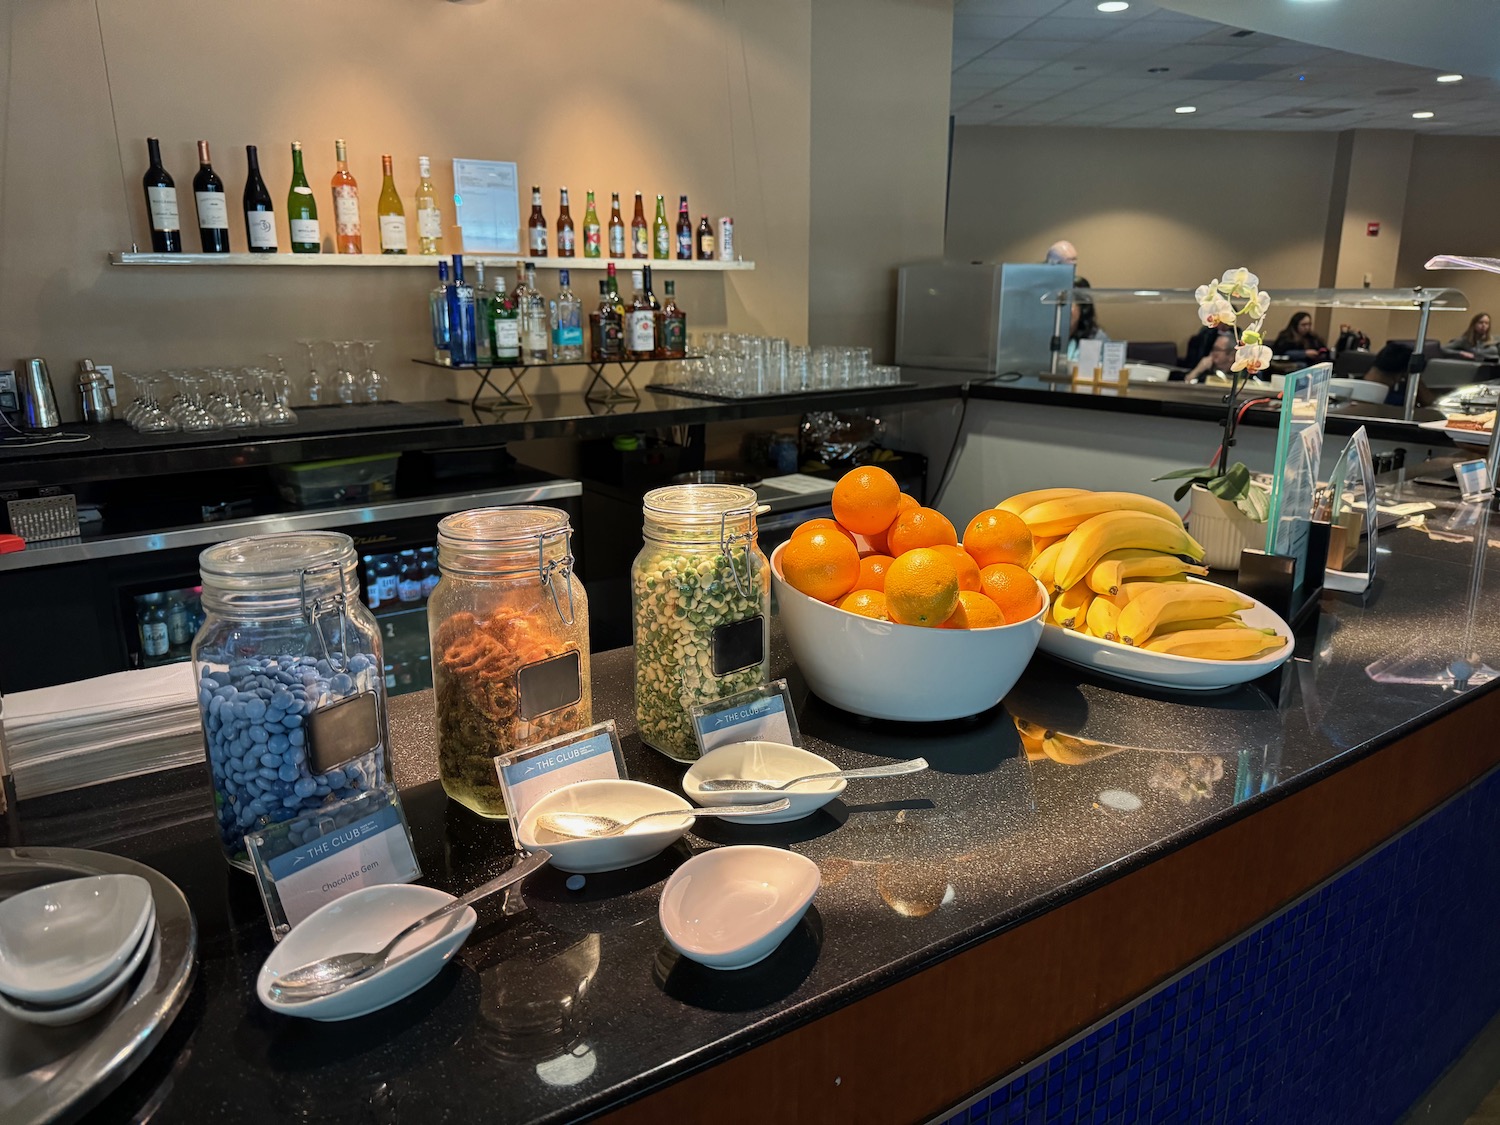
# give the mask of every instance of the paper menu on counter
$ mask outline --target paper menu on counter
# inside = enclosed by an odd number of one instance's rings
[[[531,807],[543,798],[564,787],[581,781],[601,779],[623,779],[628,777],[614,721],[606,720],[585,729],[498,756],[494,760],[512,834],[518,845],[522,844],[516,829]]]
[[[457,224],[462,228],[463,252],[467,254],[482,253],[521,254],[519,195],[517,166],[514,162],[474,160],[455,158],[453,162]]]
[[[1125,364],[1127,344],[1123,341],[1107,341],[1102,343],[1102,381],[1108,383],[1115,383],[1121,381],[1122,373]]]
[[[1079,378],[1085,380],[1094,380],[1102,363],[1103,340],[1078,340],[1077,365]]]

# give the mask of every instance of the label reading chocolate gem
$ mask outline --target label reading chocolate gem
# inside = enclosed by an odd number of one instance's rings
[[[712,632],[713,646],[713,672],[717,678],[760,664],[764,658],[764,619],[760,614],[750,618],[716,627]]]
[[[519,715],[524,720],[529,721],[548,713],[579,702],[581,698],[581,671],[580,654],[576,649],[556,657],[524,666],[517,672],[517,687]]]
[[[379,748],[380,736],[377,699],[374,692],[366,691],[339,700],[312,712],[306,723],[309,757],[313,773],[322,774]]]

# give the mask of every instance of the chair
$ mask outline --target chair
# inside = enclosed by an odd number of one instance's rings
[[[1386,399],[1389,390],[1384,384],[1357,378],[1335,378],[1330,379],[1329,385],[1331,393],[1360,402],[1383,403]]]
[[[1481,369],[1486,366],[1475,361],[1439,357],[1430,359],[1421,374],[1421,380],[1424,385],[1434,388],[1447,388],[1470,385],[1482,381]]]
[[[1129,360],[1166,367],[1178,367],[1179,363],[1177,348],[1174,342],[1168,341],[1127,341],[1126,355]]]
[[[1333,374],[1334,378],[1347,377],[1359,378],[1373,365],[1374,353],[1366,350],[1351,349],[1340,353],[1333,361]]]

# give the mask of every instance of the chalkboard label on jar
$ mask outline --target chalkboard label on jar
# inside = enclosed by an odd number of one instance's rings
[[[366,691],[342,699],[313,711],[306,723],[310,764],[314,773],[323,774],[378,748],[380,744],[377,700],[374,692]]]
[[[572,650],[559,656],[523,666],[517,673],[517,687],[519,715],[521,719],[529,721],[553,711],[578,703],[581,698],[581,660],[579,651]]]
[[[717,678],[760,664],[764,658],[764,618],[760,614],[743,620],[718,626],[713,629],[713,672]]]

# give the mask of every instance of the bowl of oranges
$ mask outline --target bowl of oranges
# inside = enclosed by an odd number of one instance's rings
[[[1032,533],[1015,514],[994,509],[979,513],[966,525],[961,542],[957,528],[942,514],[901,493],[895,478],[876,466],[853,469],[838,482],[833,495],[834,518],[807,521],[771,555],[773,583],[784,633],[811,690],[831,704],[866,717],[903,721],[942,721],[978,714],[998,704],[1020,676],[1038,645],[1048,604],[1047,591],[1027,569],[1037,551]]]

